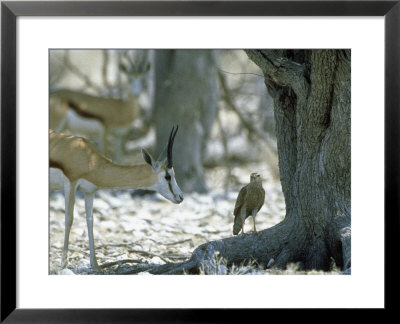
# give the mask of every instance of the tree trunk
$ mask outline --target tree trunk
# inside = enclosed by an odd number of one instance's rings
[[[279,225],[280,231],[275,239],[279,238],[280,250],[274,257],[278,266],[283,267],[289,262],[300,262],[308,269],[329,269],[331,256],[337,265],[347,270],[351,264],[350,246],[351,228],[351,209],[350,112],[351,86],[350,79],[350,50],[277,51],[261,51],[251,50],[246,53],[263,71],[267,88],[274,98],[276,128],[282,188],[285,198],[287,212],[285,220]]]
[[[172,125],[179,124],[179,131],[175,140],[173,158],[177,181],[184,192],[206,192],[207,188],[204,178],[202,163],[204,150],[206,141],[217,112],[218,89],[216,75],[216,52],[207,50],[157,50],[155,56],[156,70],[155,115],[157,152],[162,152]]]
[[[284,194],[286,205],[286,217],[282,222],[271,228],[254,235],[247,235],[243,238],[226,240],[221,246],[217,242],[207,250],[225,250],[220,254],[226,257],[224,253],[227,248],[235,253],[228,252],[228,261],[237,262],[247,255],[266,265],[273,258],[277,267],[285,267],[288,262],[300,262],[305,269],[329,270],[332,258],[339,267],[346,269],[351,266],[351,225],[350,218],[351,214],[350,107],[351,92],[350,73],[350,62],[351,58],[349,50],[306,50],[288,51],[266,50],[247,50],[247,54],[263,71],[267,88],[274,99],[274,109],[282,189]]]

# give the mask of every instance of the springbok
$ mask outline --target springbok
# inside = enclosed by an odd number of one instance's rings
[[[142,56],[138,59],[133,59],[127,53],[122,57],[126,60],[119,63],[119,71],[126,75],[130,87],[127,91],[127,99],[117,99],[109,97],[90,95],[80,91],[64,89],[53,91],[50,94],[49,102],[50,114],[50,128],[58,132],[62,132],[85,137],[91,140],[108,156],[112,156],[113,160],[120,163],[122,159],[122,147],[124,138],[134,121],[138,118],[139,110],[138,98],[142,91],[142,85],[144,78],[148,73],[150,69],[150,64],[146,57]],[[115,136],[115,140],[112,144],[112,151],[107,144],[107,138],[112,132]]]
[[[173,168],[172,151],[174,139],[178,130],[178,126],[172,128],[167,145],[156,161],[146,150],[142,149],[143,158],[145,163],[127,166],[116,164],[102,154],[94,144],[85,138],[59,133],[50,129],[49,133],[50,139],[50,191],[60,190],[64,189],[65,203],[65,235],[61,267],[66,268],[68,261],[68,251],[69,237],[72,224],[76,190],[84,192],[86,218],[87,222],[90,252],[90,264],[93,269],[100,271],[95,252],[93,233],[93,201],[95,192],[99,189],[111,189],[115,188],[128,189],[146,189],[156,191],[172,202],[178,204],[183,201],[183,194],[176,181]],[[166,150],[168,155],[164,159],[160,158],[165,155]]]

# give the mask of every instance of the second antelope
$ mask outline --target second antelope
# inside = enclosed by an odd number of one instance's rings
[[[64,189],[65,201],[65,234],[61,268],[66,268],[68,261],[68,251],[69,237],[72,224],[76,190],[83,192],[85,201],[85,210],[88,230],[90,253],[90,264],[93,269],[100,271],[95,252],[93,232],[93,201],[95,192],[99,189],[126,188],[154,190],[177,205],[183,201],[183,194],[176,181],[173,168],[172,151],[174,139],[179,127],[172,128],[166,148],[156,161],[146,150],[142,148],[142,153],[145,163],[129,166],[116,164],[104,156],[94,144],[85,138],[67,135],[50,130],[50,191]],[[164,154],[166,149],[167,155],[165,159],[159,159]]]
[[[127,94],[127,98],[123,99],[119,99],[108,97],[91,95],[80,91],[64,89],[51,92],[49,100],[50,116],[50,128],[58,132],[66,132],[78,136],[82,136],[90,139],[108,156],[119,163],[122,161],[123,146],[125,137],[139,113],[139,104],[138,99],[141,93],[145,79],[150,70],[150,63],[147,56],[140,55],[135,59],[129,56],[127,52],[124,52],[119,67],[121,74],[126,76],[127,80],[127,89],[123,89]],[[112,134],[113,141],[107,146],[107,138]]]

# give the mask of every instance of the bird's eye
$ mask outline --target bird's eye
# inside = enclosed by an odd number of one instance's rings
[[[165,179],[168,181],[172,180],[171,179],[170,173],[169,175],[168,172],[165,176]]]

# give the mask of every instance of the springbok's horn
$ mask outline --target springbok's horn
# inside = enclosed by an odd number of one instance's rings
[[[178,130],[178,126],[177,124],[175,131],[174,128],[175,128],[174,125],[171,131],[168,143],[167,158],[167,168],[172,168],[173,164],[172,157],[172,150],[174,139]]]

